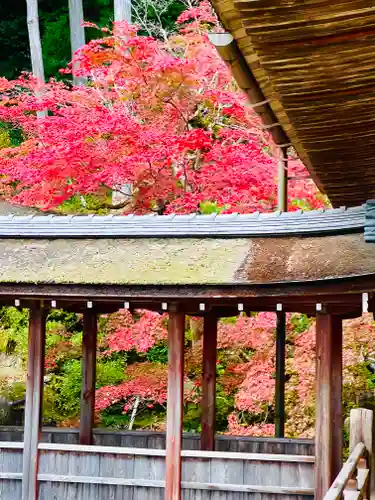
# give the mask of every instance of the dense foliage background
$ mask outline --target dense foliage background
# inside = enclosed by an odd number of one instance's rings
[[[0,62],[0,75],[10,79],[17,78],[22,71],[31,71],[31,66],[29,52],[29,45],[26,20],[26,0],[15,0],[11,2],[5,1],[0,3],[0,37],[2,46]],[[46,78],[55,77],[59,75],[58,71],[67,65],[71,58],[68,9],[68,0],[38,0],[43,55]],[[84,14],[86,19],[103,26],[109,26],[113,21],[113,0],[83,0]],[[162,11],[161,18],[163,27],[168,31],[173,29],[178,16],[186,6],[179,0],[167,1],[161,0]],[[143,12],[148,7],[147,17],[151,23],[156,17],[153,5],[158,8],[158,0],[152,3],[142,2],[134,3],[135,7]],[[97,37],[97,32],[93,30],[86,30],[86,41]]]
[[[134,315],[124,310],[100,319],[97,368],[97,393],[96,397],[97,425],[119,429],[128,428],[133,414],[133,429],[145,428],[164,431],[166,412],[167,376],[167,316],[147,311],[136,311]],[[219,324],[217,374],[217,431],[225,433],[261,436],[274,435],[274,409],[275,315],[271,313],[261,313],[249,317],[245,315],[221,320]],[[44,422],[49,425],[78,426],[81,383],[81,358],[82,324],[80,315],[55,311],[48,317],[44,409]],[[287,340],[287,381],[286,392],[287,434],[292,437],[312,437],[314,433],[315,391],[315,322],[304,315],[288,315]],[[367,316],[344,322],[344,412],[347,417],[351,408],[363,403],[371,407],[375,385],[372,354],[375,349],[375,330],[371,316]],[[2,310],[0,318],[0,358],[19,360],[18,369],[0,371],[1,393],[11,400],[20,400],[24,394],[24,373],[27,351],[27,312],[9,308]],[[185,399],[184,430],[196,432],[200,431],[200,388],[202,357],[202,319],[187,317],[185,337]]]

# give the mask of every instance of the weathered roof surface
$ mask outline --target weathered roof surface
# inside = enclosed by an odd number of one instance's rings
[[[24,216],[28,215],[39,214],[41,213],[37,210],[29,207],[13,205],[6,202],[0,199],[0,216],[1,218],[7,216],[20,216],[24,215]]]
[[[375,94],[375,3],[367,0],[298,0],[288,1],[266,0],[211,0],[224,26],[233,36],[246,62],[240,71],[250,71],[287,137],[292,142],[300,157],[334,206],[346,205],[353,206],[375,197]]]
[[[209,238],[199,239],[195,238],[93,239],[0,239],[0,283],[60,284],[173,285],[195,284],[200,285],[225,285],[297,282],[353,277],[375,273],[375,246],[364,243],[363,234],[349,234],[345,235],[314,237],[270,238]]]
[[[168,238],[185,237],[249,237],[333,234],[363,230],[365,218],[365,206],[361,206],[348,209],[343,208],[324,211],[298,212],[214,215],[204,215],[136,216],[32,216],[0,217],[0,238],[24,237],[55,238],[61,238],[72,237],[76,238],[101,237],[109,238],[124,237],[163,237]]]

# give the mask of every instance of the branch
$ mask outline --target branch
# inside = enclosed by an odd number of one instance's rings
[[[124,208],[132,202],[128,200],[126,200],[118,204],[106,203],[108,202],[103,203],[98,206],[100,208],[104,208],[112,210],[117,210],[123,208]]]

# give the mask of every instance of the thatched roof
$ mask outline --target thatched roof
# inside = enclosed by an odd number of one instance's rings
[[[255,109],[266,117],[265,123],[269,126],[272,121],[282,127],[273,126],[270,130],[278,143],[291,142],[322,190],[327,194],[334,206],[346,205],[353,206],[375,197],[375,171],[373,167],[375,159],[375,95],[373,91],[375,83],[375,4],[365,0],[334,1],[330,0],[211,0],[224,26],[234,36],[234,44],[230,47],[219,49],[224,57],[233,67],[235,76],[254,104],[264,99],[265,103]]]
[[[372,204],[367,207],[306,212],[258,214],[236,214],[201,216],[196,214],[163,216],[34,216],[0,216],[0,283],[25,285],[73,285],[168,286],[196,285],[201,286],[246,286],[311,282],[375,275],[375,245],[365,243],[363,230],[367,223],[372,223]]]
[[[322,237],[260,238],[194,238],[90,239],[0,239],[0,283],[55,284],[137,285],[247,285],[312,281],[326,279],[348,278],[375,273],[375,246],[364,243],[363,233]]]

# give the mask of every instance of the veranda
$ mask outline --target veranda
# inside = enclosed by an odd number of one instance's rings
[[[300,498],[311,497],[322,498],[342,466],[342,319],[361,315],[363,310],[373,310],[372,294],[375,287],[375,246],[364,241],[365,207],[323,212],[208,216],[130,216],[126,217],[0,216],[0,304],[30,309],[27,388],[23,442],[8,435],[9,440],[1,443],[0,486],[1,500],[74,499],[164,499],[171,500],[201,498],[214,500],[274,497]],[[169,371],[166,437],[153,435],[140,443],[145,435],[133,433],[116,435],[93,433],[97,316],[122,308],[155,310],[169,313]],[[257,311],[274,311],[277,315],[276,440],[243,440],[239,451],[215,451],[215,444],[223,443],[223,438],[215,437],[215,387],[217,320],[221,317]],[[84,314],[83,375],[79,444],[58,444],[59,438],[42,436],[41,421],[46,316],[51,307]],[[302,312],[316,317],[317,373],[315,457],[310,443],[283,439],[285,418],[284,407],[285,316],[286,312]],[[204,316],[202,427],[200,440],[186,436],[184,450],[182,441],[184,342],[185,315]],[[99,443],[93,445],[93,434]]]

